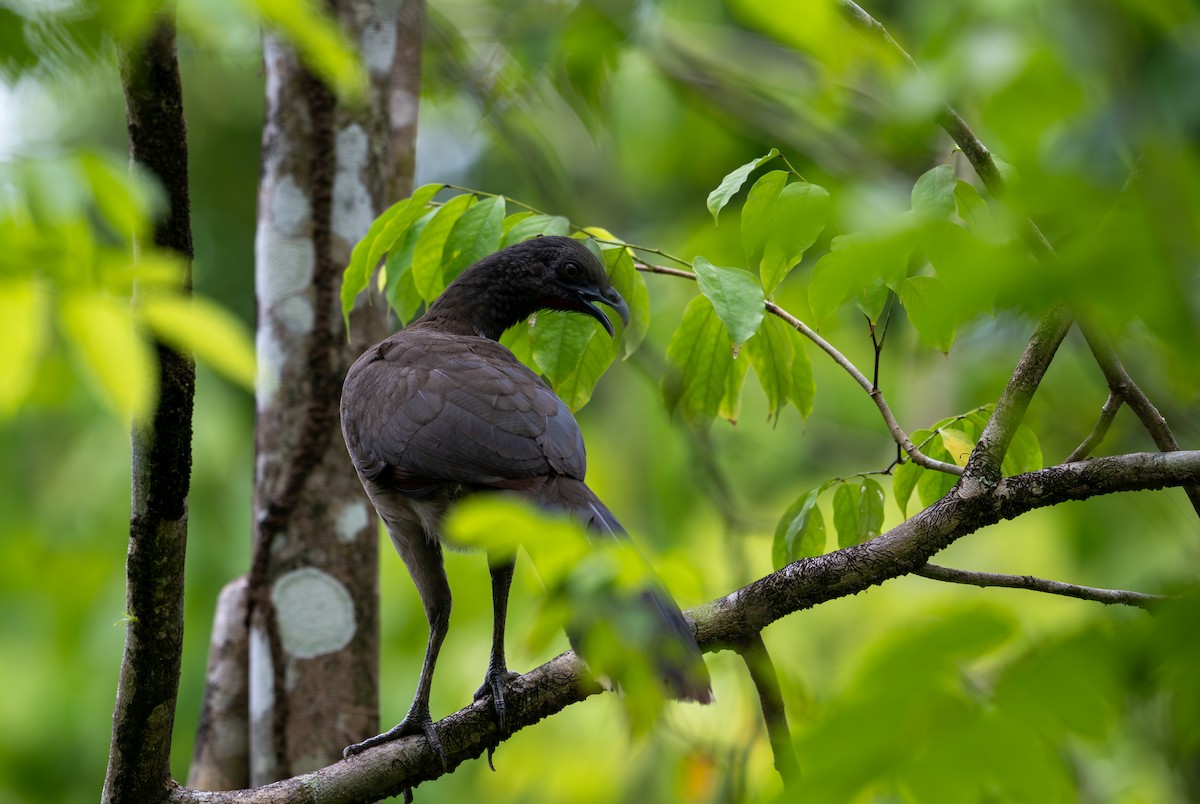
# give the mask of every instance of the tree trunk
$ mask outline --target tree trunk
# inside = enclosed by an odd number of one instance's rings
[[[189,784],[228,789],[269,782],[340,760],[342,747],[378,732],[377,520],[350,464],[340,432],[338,406],[343,377],[356,356],[386,333],[386,306],[380,299],[353,311],[349,342],[340,312],[340,278],[354,246],[385,206],[411,191],[424,5],[412,0],[338,0],[331,9],[361,55],[371,81],[365,103],[343,104],[300,63],[295,53],[273,34],[264,37],[267,102],[256,243],[257,345],[259,372],[257,393],[254,560],[244,594],[229,588],[217,616],[232,629],[214,636],[204,714]],[[241,692],[221,671],[241,650],[246,654],[246,710],[240,708]],[[248,775],[229,756],[246,737],[248,724]],[[237,633],[235,611],[245,605],[249,633]]]
[[[127,609],[126,638],[114,711],[112,741],[102,796],[103,802],[162,800],[170,783],[170,750],[180,672],[184,621],[183,595],[195,369],[191,358],[159,343],[157,347],[159,397],[150,421],[133,424],[131,442],[132,458],[130,539],[127,560]],[[155,225],[154,242],[160,247],[173,250],[185,261],[184,284],[189,289],[192,248],[187,178],[187,145],[173,21],[163,16],[141,46],[121,56],[131,159],[159,178],[168,199],[168,213]]]

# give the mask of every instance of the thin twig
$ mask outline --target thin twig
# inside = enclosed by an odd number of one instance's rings
[[[1168,596],[1143,593],[1134,591],[1098,588],[1072,584],[1026,575],[1015,575],[961,570],[933,564],[927,564],[913,573],[937,581],[983,587],[996,587],[1022,589],[1069,597],[1112,605],[1126,605],[1152,611],[1155,604],[1172,598]]]
[[[1123,402],[1122,396],[1111,390],[1101,410],[1100,415],[1093,429],[1080,445],[1063,461],[1068,463],[1086,459],[1103,440]]]
[[[921,452],[897,421],[880,390],[844,355],[799,319],[772,301],[763,302],[766,310],[791,326],[824,351],[862,387],[876,404],[890,433],[911,460],[922,467],[954,475],[962,475],[963,469],[954,464],[933,459]],[[673,276],[695,281],[696,277],[692,272],[653,264],[634,263],[637,269],[645,272]]]
[[[800,777],[800,769],[794,751],[777,672],[760,634],[756,634],[734,648],[745,663],[758,694],[768,735],[774,758],[774,764],[783,781],[785,789],[793,789]]]

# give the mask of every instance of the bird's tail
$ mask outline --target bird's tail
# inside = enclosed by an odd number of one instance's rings
[[[603,603],[567,631],[573,646],[588,659],[587,638],[593,628],[587,621],[605,619],[624,630],[618,636],[626,645],[633,644],[651,658],[653,666],[672,698],[708,703],[712,700],[711,683],[691,626],[663,584],[644,561],[645,571],[640,577],[637,589],[605,596]],[[538,503],[546,507],[567,511],[584,525],[593,536],[617,540],[632,549],[632,543],[623,527],[607,507],[583,482],[565,477],[549,479],[539,492]]]

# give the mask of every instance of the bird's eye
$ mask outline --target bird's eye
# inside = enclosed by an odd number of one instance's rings
[[[569,281],[574,281],[579,279],[581,272],[581,268],[576,262],[568,261],[561,267],[561,274],[563,278]]]

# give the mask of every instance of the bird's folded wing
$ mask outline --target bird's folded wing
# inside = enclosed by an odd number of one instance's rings
[[[403,332],[365,355],[348,375],[342,399],[347,442],[358,468],[367,477],[401,488],[417,488],[423,483],[455,482],[472,485],[512,486],[523,480],[553,475],[583,478],[585,471],[585,451],[579,428],[567,409],[546,384],[502,346],[490,340],[417,329]]]

